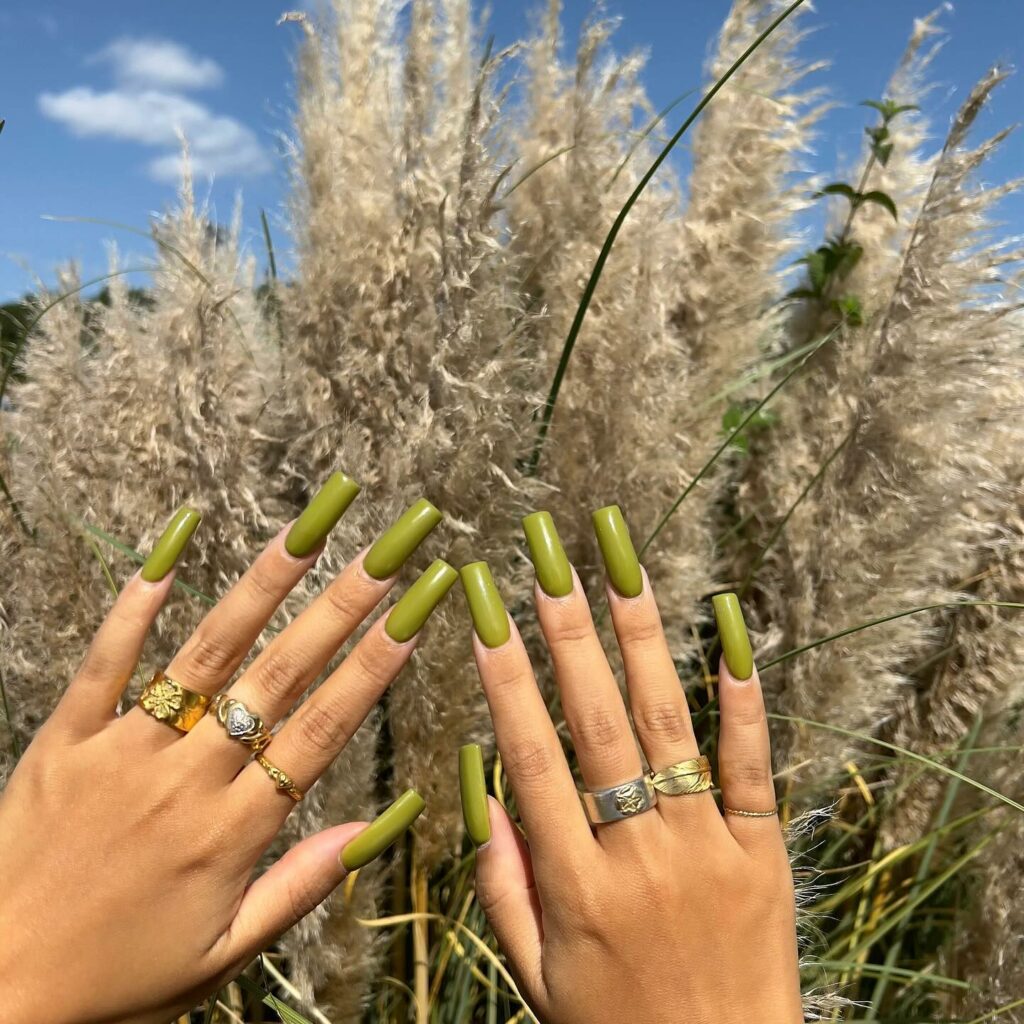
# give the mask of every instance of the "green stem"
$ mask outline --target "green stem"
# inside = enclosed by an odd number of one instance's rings
[[[637,553],[641,558],[670,519],[704,476],[711,470],[718,459],[729,447],[746,426],[783,388],[800,370],[813,355],[836,336],[839,328],[834,328],[804,356],[766,396],[751,409],[745,417],[726,438],[712,456],[701,468],[669,509],[665,512],[652,532],[644,542]]]
[[[850,438],[849,434],[842,439],[801,492],[776,526],[772,533],[760,550],[753,562],[744,580],[738,593],[739,598],[745,596],[753,582],[755,576],[769,552],[782,534],[788,522],[798,507],[825,474],[835,459],[846,445]]]
[[[2,698],[5,720],[7,724],[11,739],[11,744],[14,751],[16,761],[19,760],[23,753],[11,715],[6,688],[4,682],[2,672],[0,672],[0,698]]]
[[[536,474],[560,389],[574,348],[599,280],[616,239],[632,208],[675,146],[721,89],[773,32],[803,4],[806,0],[794,0],[757,38],[711,88],[668,142],[645,173],[617,215],[602,246],[585,288],[563,348],[553,381],[543,409],[539,430],[526,470],[526,475],[532,476]]]

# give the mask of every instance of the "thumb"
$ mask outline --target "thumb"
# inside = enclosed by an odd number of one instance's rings
[[[356,822],[332,827],[309,837],[294,846],[248,887],[230,929],[229,945],[232,959],[248,961],[327,898],[349,873],[341,862],[341,851],[367,827],[367,823]]]
[[[489,796],[488,811],[491,829],[491,840],[477,850],[476,883],[477,898],[516,977],[522,984],[531,1002],[540,1001],[544,988],[541,964],[543,937],[542,912],[534,880],[531,856],[524,837],[500,803]]]

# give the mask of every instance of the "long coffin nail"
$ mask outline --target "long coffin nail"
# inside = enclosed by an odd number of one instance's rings
[[[459,749],[459,773],[462,808],[466,830],[475,846],[479,847],[490,841],[491,833],[489,820],[486,781],[481,747],[477,744],[466,744]]]
[[[643,589],[643,578],[639,562],[625,521],[619,506],[611,505],[595,511],[592,515],[593,524],[609,578],[615,590],[624,597],[631,598],[639,596]]]
[[[462,568],[460,574],[475,630],[481,641],[489,648],[498,648],[509,640],[511,634],[507,614],[500,594],[494,582],[488,566],[481,561],[468,564]]]
[[[421,499],[412,505],[373,545],[364,559],[363,568],[373,579],[382,580],[395,574],[426,537],[442,520],[442,514],[429,500]]]
[[[324,540],[360,492],[361,486],[342,472],[335,472],[326,482],[300,515],[291,528],[285,541],[286,550],[294,557],[301,558],[306,556]]]
[[[415,790],[410,789],[397,799],[362,832],[343,848],[340,859],[342,865],[348,872],[361,868],[375,859],[402,836],[422,812],[426,804]]]
[[[571,566],[562,545],[552,517],[547,511],[537,511],[521,520],[539,585],[547,595],[558,598],[566,596],[572,592],[574,584]]]
[[[419,631],[458,578],[458,572],[446,562],[439,559],[434,562],[408,589],[390,611],[385,624],[385,631],[392,640],[403,643],[413,638]]]
[[[150,583],[160,581],[173,569],[201,521],[201,515],[195,510],[189,507],[183,507],[177,511],[152,549],[141,570],[142,579]]]
[[[740,604],[736,594],[726,593],[713,596],[712,602],[721,643],[727,667],[732,676],[739,681],[745,681],[753,675],[753,660],[751,646]]]

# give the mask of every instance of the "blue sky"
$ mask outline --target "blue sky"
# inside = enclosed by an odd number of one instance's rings
[[[0,116],[8,120],[0,144],[0,302],[29,290],[35,274],[49,281],[57,263],[76,258],[88,278],[106,269],[105,239],[114,238],[125,252],[145,253],[145,243],[99,226],[43,221],[45,214],[107,219],[145,227],[148,215],[173,201],[176,168],[175,125],[187,128],[205,192],[221,219],[227,219],[239,189],[245,201],[247,241],[259,253],[259,210],[264,207],[278,226],[287,184],[279,137],[289,129],[297,28],[276,23],[288,0],[192,0],[141,4],[136,0],[6,0],[0,12]],[[832,63],[822,77],[841,106],[826,120],[815,158],[822,168],[842,167],[860,147],[866,111],[856,106],[861,99],[879,96],[915,19],[931,11],[940,0],[819,0],[805,22],[816,30],[804,45],[807,57]],[[645,83],[656,108],[698,84],[709,43],[729,6],[726,0],[607,0],[608,12],[624,16],[615,44],[620,50],[644,49],[650,54]],[[962,0],[943,20],[951,35],[934,68],[938,87],[928,103],[936,128],[943,128],[968,89],[993,61],[1020,65],[1024,51],[1024,2],[1020,0]],[[1018,75],[1005,85],[980,123],[986,135],[1017,120],[1024,105],[1024,78]],[[490,26],[500,45],[524,33],[534,2],[494,0]],[[1024,173],[1024,136],[1014,136],[986,172],[992,182]],[[591,7],[583,0],[565,0],[568,38]],[[1024,232],[1024,201],[1012,199],[1003,210],[1012,230]],[[282,226],[276,227],[278,246],[288,249]],[[680,106],[669,122],[684,116]]]

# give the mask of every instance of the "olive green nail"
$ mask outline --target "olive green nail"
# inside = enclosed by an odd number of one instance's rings
[[[160,581],[173,569],[200,522],[202,517],[196,510],[186,506],[177,511],[152,549],[141,570],[142,579],[150,583]]]
[[[490,841],[491,835],[488,809],[487,790],[482,751],[478,744],[466,744],[459,749],[459,768],[460,788],[463,814],[466,830],[475,846],[479,847]]]
[[[418,633],[434,610],[458,578],[457,570],[443,560],[436,560],[408,589],[390,611],[385,624],[385,631],[392,640],[403,643],[411,639]]]
[[[460,574],[475,629],[481,641],[489,648],[498,648],[509,640],[511,634],[508,618],[501,596],[494,582],[486,562],[475,562],[462,567]]]
[[[294,557],[305,557],[327,536],[361,490],[360,485],[342,472],[335,472],[325,483],[292,526],[285,541],[286,550]]]
[[[424,810],[425,804],[421,796],[411,788],[398,798],[361,833],[343,848],[340,859],[342,866],[349,871],[358,869],[371,862],[402,836]]]
[[[748,680],[753,674],[753,660],[750,642],[739,601],[735,593],[726,593],[713,596],[712,602],[720,639],[729,673],[738,681]]]
[[[522,523],[539,584],[545,593],[553,597],[564,597],[571,593],[574,587],[572,570],[556,529],[552,516],[546,511],[538,511],[526,516]]]
[[[643,578],[639,562],[625,521],[620,509],[616,504],[596,510],[592,515],[593,524],[609,578],[616,591],[626,598],[638,597],[643,589]]]
[[[374,544],[364,559],[363,566],[366,572],[375,579],[382,580],[394,575],[425,538],[442,520],[442,514],[429,500],[421,499],[411,506]]]

